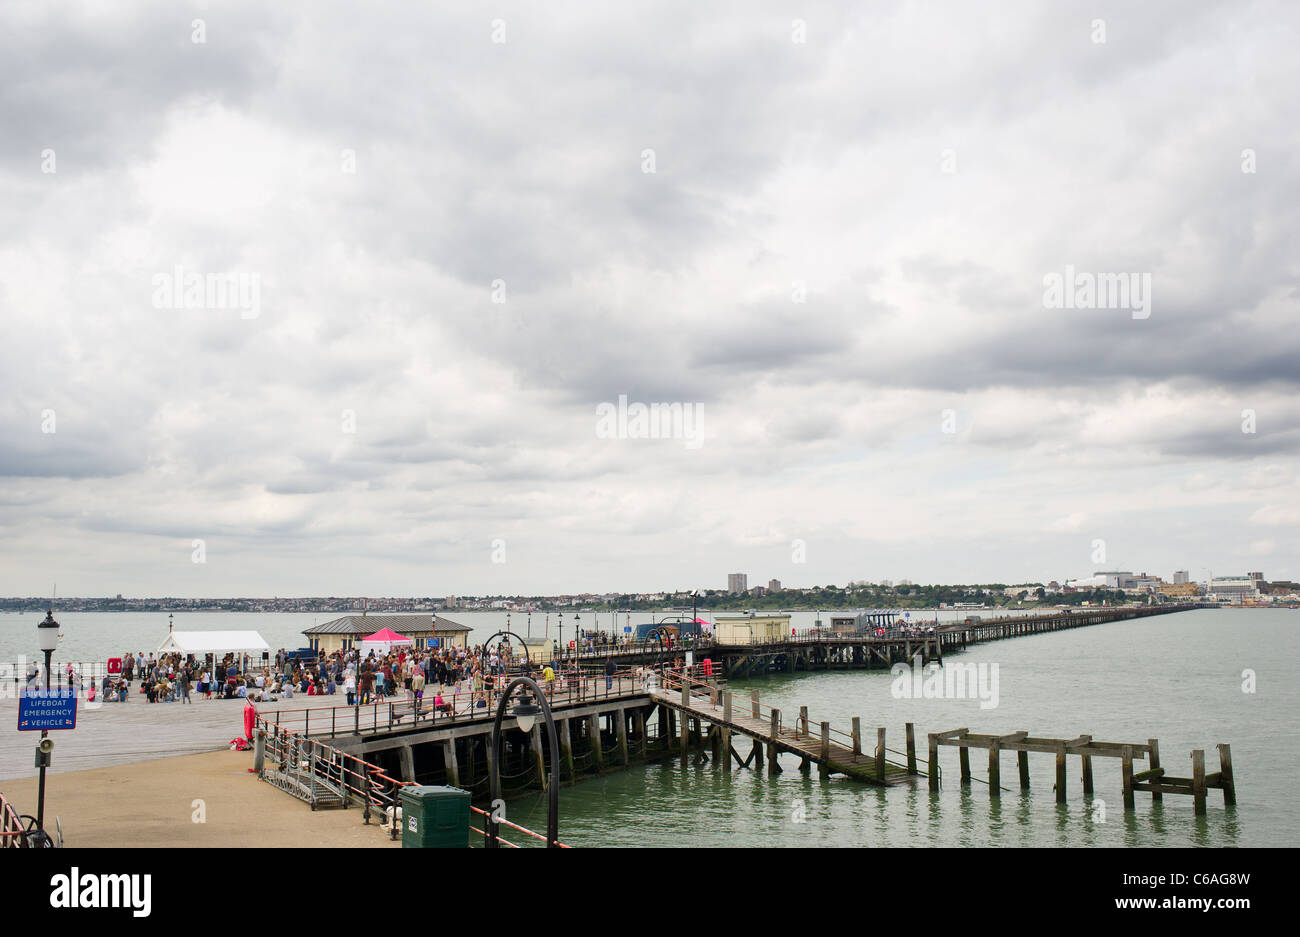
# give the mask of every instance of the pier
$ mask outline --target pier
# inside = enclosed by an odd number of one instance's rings
[[[668,648],[660,641],[629,645],[615,644],[596,649],[570,652],[564,659],[583,665],[613,660],[621,668],[660,665],[688,650],[711,659],[713,667],[730,680],[773,673],[788,673],[854,669],[888,669],[897,663],[910,663],[919,654],[922,664],[941,662],[945,654],[979,643],[1187,611],[1199,607],[1192,604],[1167,604],[1138,607],[1103,607],[1064,612],[949,623],[907,633],[876,636],[868,633],[840,634],[813,629],[775,641],[751,644],[725,644],[697,640]]]

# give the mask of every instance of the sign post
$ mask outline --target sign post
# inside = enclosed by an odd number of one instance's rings
[[[75,687],[49,689],[23,689],[19,697],[18,731],[43,731],[75,729],[77,692]]]

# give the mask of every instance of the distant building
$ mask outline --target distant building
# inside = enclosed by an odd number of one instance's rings
[[[357,614],[342,617],[303,630],[311,648],[324,655],[341,650],[350,650],[368,636],[387,627],[412,641],[415,648],[422,648],[433,645],[465,647],[472,627],[443,617],[428,614],[368,615]]]
[[[770,579],[767,588],[769,592],[780,591],[782,587],[780,581],[776,579]]]
[[[787,614],[757,615],[753,611],[741,614],[720,614],[715,616],[714,630],[716,643],[746,645],[781,641],[788,635],[791,616]]]
[[[446,608],[453,609],[457,607],[458,601],[456,596],[447,596],[445,602]]]
[[[1190,580],[1189,571],[1185,570],[1180,570],[1174,572],[1173,584],[1187,584]]]
[[[1243,597],[1255,598],[1259,595],[1258,580],[1248,576],[1214,577],[1208,585],[1208,592],[1219,597],[1231,599],[1235,596],[1238,601]]]
[[[1197,583],[1185,582],[1175,582],[1173,583],[1162,583],[1159,587],[1159,592],[1163,595],[1171,597],[1194,597],[1199,595],[1199,586]]]
[[[748,592],[747,579],[747,574],[741,573],[728,574],[728,591],[733,594],[738,594]]]

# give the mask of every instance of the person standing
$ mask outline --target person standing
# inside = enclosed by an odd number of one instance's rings
[[[180,675],[181,700],[182,704],[188,703],[193,704],[190,698],[191,682],[191,676],[189,668],[184,668]]]

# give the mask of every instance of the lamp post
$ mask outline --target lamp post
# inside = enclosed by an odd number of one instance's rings
[[[51,686],[50,673],[52,665],[52,655],[58,644],[60,624],[52,618],[52,605],[47,611],[47,616],[38,626],[39,645],[45,657],[45,693],[48,698]],[[48,746],[38,746],[37,763],[39,767],[37,830],[41,837],[45,837],[43,820],[44,816],[46,776],[46,770],[49,759]],[[48,736],[48,730],[43,729],[40,736],[43,742]]]
[[[490,770],[490,796],[494,808],[489,814],[487,821],[487,848],[499,848],[498,820],[495,806],[500,799],[500,739],[503,720],[510,700],[517,689],[523,688],[533,699],[522,698],[513,713],[519,729],[527,735],[532,732],[539,714],[544,717],[549,738],[551,768],[548,785],[547,847],[558,848],[559,762],[558,738],[550,706],[538,684],[530,678],[521,676],[515,678],[509,683],[498,704],[491,737],[492,756],[489,760]]]

